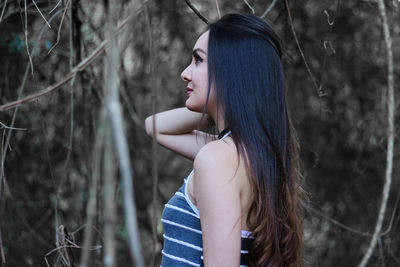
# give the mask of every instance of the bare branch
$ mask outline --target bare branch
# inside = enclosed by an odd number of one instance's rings
[[[337,53],[336,52],[336,51],[332,45],[331,41],[324,40],[323,45],[326,50],[328,45],[329,45],[329,47],[333,54]]]
[[[32,58],[29,49],[28,37],[27,26],[27,7],[26,0],[24,0],[24,4],[25,18],[24,28],[25,36],[25,42],[28,55],[31,66],[31,67],[32,77],[33,75],[33,67]]]
[[[2,152],[1,156],[2,156],[1,160],[0,173],[0,193],[2,190],[2,186],[4,178],[4,165],[7,154],[8,149],[7,148],[10,142],[12,132],[18,110],[18,106],[14,111],[10,127],[8,131],[6,140],[4,145],[4,149]],[[26,67],[24,75],[18,94],[18,99],[20,98],[25,88],[30,66],[28,62]]]
[[[308,210],[320,216],[334,224],[350,232],[364,236],[372,236],[372,234],[366,232],[362,232],[356,229],[350,227],[341,223],[338,221],[315,209],[308,205],[303,204],[304,207]]]
[[[7,195],[10,199],[10,203],[12,203],[15,207],[16,215],[18,216],[19,220],[26,229],[33,235],[35,239],[39,241],[48,248],[52,248],[52,244],[48,241],[32,227],[31,223],[26,220],[25,217],[27,215],[17,208],[17,203],[16,198],[13,193],[10,189],[5,179],[3,179],[4,187],[4,193],[6,193],[2,195]],[[2,152],[4,152],[4,148],[2,148]],[[29,72],[30,71],[26,72],[29,73]]]
[[[249,3],[247,0],[244,0],[245,4],[249,7],[253,14],[255,14],[255,10],[254,9]]]
[[[334,22],[333,20],[331,21],[330,22],[330,17],[328,11],[326,10],[324,10],[324,14],[325,13],[327,17],[327,21],[330,27],[331,26],[335,23]]]
[[[116,215],[114,197],[115,199],[115,183],[116,167],[114,163],[115,161],[115,151],[113,151],[113,140],[111,118],[109,111],[105,125],[105,137],[103,145],[104,149],[103,164],[103,184],[104,226],[104,241],[105,245],[103,261],[105,267],[111,267],[116,266],[115,253],[116,249],[115,238],[115,225]],[[106,97],[103,107],[106,108],[109,101],[113,101],[114,92],[118,94],[118,72],[119,52],[117,38],[115,35],[114,30],[117,23],[117,1],[113,0],[107,6],[108,36],[110,40],[110,44],[107,58],[104,58],[104,73],[108,73],[104,80],[106,85],[104,89]]]
[[[264,19],[267,15],[273,8],[277,2],[277,0],[273,0],[273,1],[261,16],[262,17],[259,17]],[[287,8],[289,9],[288,5]]]
[[[115,154],[112,148],[112,140],[111,125],[108,120],[105,126],[105,134],[103,160],[103,192],[104,218],[104,256],[103,258],[104,266],[109,267],[116,266],[116,262],[115,255],[116,251],[115,232],[116,217],[115,196],[115,183],[116,167],[114,163],[115,161]]]
[[[382,237],[383,235],[387,235],[392,230],[392,226],[394,221],[394,219],[396,215],[397,208],[400,200],[400,191],[398,191],[395,203],[392,214],[389,225],[385,231],[381,233]]]
[[[0,123],[0,127],[1,125],[0,129],[5,128],[5,129],[20,130],[26,130],[26,128],[16,128],[8,126],[7,126],[1,122]]]
[[[360,267],[365,267],[371,257],[377,242],[381,235],[381,230],[384,218],[391,185],[393,164],[394,137],[395,127],[394,129],[395,107],[394,84],[393,65],[393,61],[392,40],[390,34],[388,19],[386,13],[385,5],[383,0],[378,0],[378,5],[381,17],[382,17],[382,27],[383,29],[386,47],[387,62],[388,74],[387,78],[388,82],[388,98],[387,102],[388,114],[388,127],[387,134],[388,140],[387,145],[386,164],[385,183],[383,188],[381,205],[373,236],[371,240],[368,248],[359,266]]]
[[[92,235],[93,237],[91,226],[93,226],[94,217],[96,212],[97,201],[96,197],[97,193],[97,187],[100,174],[101,149],[104,141],[104,127],[105,123],[106,113],[103,107],[100,112],[98,126],[96,132],[95,138],[95,142],[92,154],[92,174],[91,179],[92,179],[89,191],[89,198],[88,203],[86,207],[87,225],[90,227],[86,227],[84,233],[83,251],[81,255],[79,267],[86,267],[88,263],[89,255],[90,245],[92,241]]]
[[[217,9],[217,12],[220,19],[221,17],[221,15],[219,7],[218,0],[215,0]]]
[[[60,87],[72,79],[78,72],[82,71],[96,59],[101,53],[105,48],[109,41],[110,40],[106,39],[93,51],[91,55],[81,61],[71,72],[67,73],[65,77],[60,81],[36,93],[27,96],[21,99],[4,104],[0,106],[0,111],[4,111],[15,107],[21,104],[33,101],[35,99],[52,92]],[[124,20],[120,24],[117,29],[117,34],[119,34],[124,30],[127,23],[137,15],[143,8],[138,8],[134,14],[130,15]]]
[[[202,20],[207,24],[209,24],[208,20],[202,15],[201,14],[191,3],[189,0],[185,0],[186,3],[193,12]]]
[[[302,50],[298,40],[297,35],[294,28],[292,17],[290,12],[290,8],[287,0],[285,0],[285,2],[288,14],[289,20],[291,25],[291,29],[297,45],[301,55],[304,63],[311,78],[315,88],[316,88],[318,96],[320,97],[324,95],[326,94],[323,91],[322,86],[318,86],[315,78],[310,69],[305,57],[303,50]]]
[[[115,3],[111,3],[112,8],[109,13],[109,26],[110,50],[108,54],[108,69],[106,106],[116,148],[116,151],[118,156],[123,185],[123,191],[125,215],[125,221],[129,236],[129,242],[130,252],[134,262],[134,266],[140,267],[144,267],[143,258],[141,252],[141,246],[138,228],[136,209],[133,187],[133,174],[126,136],[124,131],[123,118],[119,101],[118,92],[118,73],[119,51],[117,39],[117,35],[115,31],[117,16],[115,8]]]
[[[51,51],[56,47],[59,42],[60,38],[60,33],[64,18],[67,10],[70,3],[70,0],[68,0],[68,1],[64,10],[61,20],[58,31],[57,40],[55,44],[49,49],[48,53],[49,55]]]
[[[74,90],[73,86],[75,79],[76,75],[71,79],[70,86],[70,131],[69,136],[68,149],[66,159],[64,165],[64,169],[66,169],[67,165],[68,165],[72,149],[73,140],[74,118]],[[73,57],[74,53],[73,42],[73,23],[72,8],[72,4],[73,3],[69,4],[70,1],[68,1],[67,5],[69,12],[69,61],[70,71],[72,71],[73,67]]]
[[[1,22],[3,17],[7,4],[8,0],[5,0],[4,6],[2,12],[0,16],[0,24]]]
[[[48,26],[50,29],[51,27],[49,23],[44,16],[37,5],[35,1],[36,0],[32,0],[33,3],[37,9],[44,20]],[[26,0],[25,0],[25,4],[26,4]]]
[[[67,248],[82,248],[82,247],[75,245],[63,245],[65,246],[60,246],[55,248],[49,252],[44,256],[44,258],[48,267],[50,267],[50,266],[47,259],[48,256],[57,251]],[[89,250],[97,250],[102,248],[102,246],[98,245],[96,246],[90,247]]]
[[[0,254],[2,261],[3,266],[7,265],[6,264],[6,260],[3,246],[2,238],[1,227],[0,229]]]
[[[152,234],[153,254],[151,266],[155,265],[157,241],[157,227],[159,219],[157,212],[158,202],[158,174],[157,147],[157,143],[154,138],[152,141],[152,178],[153,182],[152,193],[152,210],[153,208],[152,217]],[[147,6],[145,6],[145,23],[148,36],[149,40],[150,68],[150,74],[153,78],[154,66],[154,48],[151,27],[148,10]],[[154,84],[151,87],[153,88],[152,93],[152,106],[153,114],[155,114],[157,105],[157,99],[159,80],[157,77]],[[156,129],[155,120],[153,122],[153,129]]]
[[[64,10],[59,10],[57,11],[50,17],[49,22],[50,23],[56,18],[58,14],[59,14]],[[49,29],[45,26],[47,25],[44,25],[41,30],[37,39],[37,40],[41,40],[42,36],[45,31],[45,29]]]
[[[18,109],[18,106],[14,111],[11,123],[11,126],[7,126],[2,123],[1,122],[1,126],[9,130],[7,134],[6,140],[4,143],[2,139],[2,144],[4,144],[4,150],[3,147],[1,153],[2,157],[1,159],[0,174],[0,192],[2,192],[2,188],[3,182],[7,190],[7,184],[5,179],[4,170],[4,164],[6,159],[7,153],[7,148],[10,142],[12,130],[24,130],[26,129],[14,128],[14,125]],[[27,65],[25,71],[20,88],[18,91],[18,99],[20,99],[25,88],[28,75],[30,66],[32,66],[29,62]],[[23,216],[20,215],[17,208],[17,213],[20,217],[22,222],[33,234],[37,236],[38,240],[42,241],[43,243],[47,244],[47,242],[31,228],[29,223],[25,222]],[[0,240],[0,252],[2,256],[2,260],[5,265],[5,259],[2,241]],[[44,27],[40,33],[37,39],[40,40]],[[12,196],[11,192],[12,191],[8,190],[10,195]],[[54,18],[55,14],[50,20],[50,21]],[[1,240],[1,231],[0,233],[0,238]],[[32,51],[33,53],[34,49],[33,47]],[[27,25],[27,23],[24,24]]]
[[[55,7],[51,10],[50,9],[49,14],[51,14],[59,5],[62,1],[63,0],[59,0]]]

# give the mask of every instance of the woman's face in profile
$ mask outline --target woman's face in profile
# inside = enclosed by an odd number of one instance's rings
[[[207,53],[208,47],[209,31],[207,31],[199,37],[194,46],[192,56],[192,60],[189,66],[181,73],[181,77],[184,81],[188,82],[186,90],[188,97],[185,103],[186,107],[190,110],[198,112],[202,112],[207,99],[208,81],[208,72]],[[207,111],[215,105],[214,96],[213,90],[211,90],[207,107]]]

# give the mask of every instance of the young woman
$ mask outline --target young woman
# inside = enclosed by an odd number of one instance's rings
[[[155,137],[158,143],[194,161],[193,168],[181,187],[165,206],[162,217],[165,234],[162,255],[162,266],[203,266],[212,267],[230,266],[302,266],[302,223],[301,192],[298,169],[297,146],[287,111],[281,59],[281,43],[277,35],[265,21],[250,15],[229,14],[208,25],[207,29],[198,39],[194,46],[191,64],[182,72],[181,77],[187,84],[187,99],[184,107],[159,113],[146,119],[146,132]],[[196,129],[215,124],[220,134],[206,138],[210,135]],[[156,133],[151,129],[156,116]]]

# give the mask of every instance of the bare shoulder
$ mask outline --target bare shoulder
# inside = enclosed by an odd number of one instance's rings
[[[246,217],[253,199],[249,176],[247,172],[243,158],[239,155],[240,159],[239,166],[237,152],[233,140],[225,138],[224,140],[213,141],[204,146],[197,155],[194,161],[193,192],[193,196],[197,202],[200,213],[203,219],[204,229],[206,228],[209,222],[215,220],[215,225],[224,225],[227,229],[231,229],[232,225],[236,223],[238,218],[241,217],[241,223],[238,224],[240,229],[249,229],[246,223]],[[219,229],[217,232],[223,231],[223,229]],[[222,220],[226,222],[221,224]]]
[[[200,177],[204,180],[208,179],[212,179],[214,184],[219,181],[222,182],[227,182],[227,179],[234,178],[235,171],[238,166],[238,158],[235,146],[234,147],[233,141],[228,141],[226,139],[222,140],[218,140],[210,142],[201,148],[194,160],[194,166],[195,176]],[[218,180],[214,177],[218,175]],[[197,184],[200,181],[196,181]]]
[[[233,144],[233,142],[223,142],[226,140],[215,140],[217,141],[212,141],[202,147],[199,151],[194,160],[194,162],[201,165],[214,164],[221,166],[221,164],[226,164],[230,165],[234,161],[232,160],[237,160],[236,149]]]

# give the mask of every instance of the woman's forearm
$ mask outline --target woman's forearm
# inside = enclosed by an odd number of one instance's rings
[[[197,129],[202,113],[195,112],[191,111],[185,107],[182,107],[158,113],[150,116],[146,118],[145,123],[147,135],[153,136],[153,120],[155,117],[156,125],[156,132],[160,134],[169,134],[171,135],[187,133]],[[209,115],[205,114],[200,124],[200,128],[214,124],[211,117]]]

